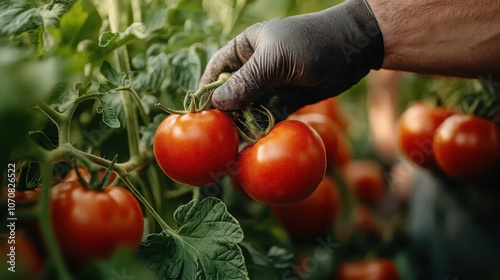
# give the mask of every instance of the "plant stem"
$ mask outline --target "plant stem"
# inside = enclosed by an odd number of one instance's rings
[[[145,151],[140,155],[136,157],[131,157],[127,162],[119,163],[115,164],[113,169],[115,172],[124,176],[129,173],[136,170],[140,169],[150,164],[153,156],[151,151]],[[111,165],[112,161],[75,149],[77,148],[72,148],[76,151],[81,154],[86,156],[90,160],[98,165],[103,166],[101,167],[107,168]]]
[[[132,17],[134,22],[142,22],[141,2],[140,0],[139,0],[131,0],[132,13]]]
[[[199,200],[201,191],[200,192],[200,188],[194,188],[192,198],[194,200]]]
[[[154,166],[155,165],[149,165],[146,171],[147,177],[149,184],[150,189],[153,196],[153,205],[157,210],[161,212],[162,206],[162,193],[160,188],[160,184],[157,171]]]
[[[120,87],[114,90],[119,91],[128,91],[132,96],[136,104],[139,111],[139,113],[145,125],[147,125],[150,123],[149,118],[145,111],[139,96],[135,90],[134,90],[130,87]]]
[[[129,94],[121,91],[121,95],[126,122],[129,151],[130,157],[134,157],[139,155],[139,127],[136,112],[134,107],[134,103]],[[110,24],[110,28],[112,32],[118,32],[120,25],[120,20],[119,13],[120,13],[118,0],[108,0],[108,16]],[[115,57],[118,67],[117,67],[119,71],[126,71],[128,74],[131,70],[128,58],[128,54],[125,46],[118,48],[115,52]]]
[[[58,275],[58,279],[72,279],[65,265],[60,248],[55,238],[55,234],[51,224],[49,195],[50,189],[50,179],[52,176],[52,163],[46,156],[42,156],[39,162],[42,170],[42,180],[43,186],[41,189],[41,194],[37,206],[37,210],[39,214],[38,219],[42,233],[48,249],[50,258],[51,258],[56,268]]]
[[[127,187],[134,195],[145,207],[155,219],[159,224],[163,230],[169,233],[176,234],[172,228],[164,221],[151,205],[133,185],[127,177],[122,177],[123,182],[124,182]]]
[[[130,95],[124,92],[121,92],[121,96],[124,109],[127,131],[127,136],[129,149],[129,153],[130,157],[134,157],[139,156],[139,125],[137,119],[137,115],[134,107],[134,103]]]
[[[58,130],[58,144],[66,143],[70,143],[70,126],[69,128],[72,112],[73,114],[75,105],[71,107],[63,114],[58,112],[51,108],[43,101],[39,100],[36,104],[41,111],[57,126]]]
[[[55,124],[58,125],[64,117],[63,114],[60,113],[49,107],[46,103],[41,100],[39,100],[36,104],[39,109]]]
[[[227,81],[231,75],[230,73],[221,73],[218,78],[218,80],[212,83],[206,85],[200,86],[198,90],[192,94],[196,97],[199,98],[205,93],[208,92],[217,88]]]

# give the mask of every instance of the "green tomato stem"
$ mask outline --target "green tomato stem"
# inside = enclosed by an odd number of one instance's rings
[[[151,205],[142,195],[133,185],[127,177],[122,177],[120,176],[124,183],[127,187],[134,195],[145,207],[149,212],[155,219],[159,224],[163,230],[169,233],[176,235],[175,231],[167,224],[155,210]]]
[[[186,113],[186,111],[171,109],[166,107],[159,103],[156,103],[155,106],[160,108],[162,110],[169,114],[176,114],[181,115]]]
[[[127,129],[126,128],[129,150],[130,157],[134,157],[139,155],[139,125],[137,119],[137,115],[134,106],[133,101],[130,95],[125,93],[126,92],[121,92],[122,101],[123,105]]]
[[[141,1],[139,0],[131,0],[132,16],[133,21],[136,22],[142,22],[142,16],[141,5]]]
[[[197,91],[193,93],[194,97],[199,98],[204,94],[208,92],[217,88],[227,81],[231,75],[230,73],[221,73],[218,78],[218,80],[212,83],[206,85],[200,86],[198,90]]]
[[[162,206],[162,191],[160,188],[160,183],[157,170],[156,170],[154,165],[149,165],[146,170],[147,178],[149,183],[148,185],[151,190],[151,192],[153,195],[153,205],[157,210],[161,212]]]
[[[194,200],[199,200],[200,198],[200,192],[201,194],[200,188],[197,187],[193,189],[193,193],[192,198]]]
[[[148,125],[150,122],[149,118],[142,105],[142,103],[139,96],[135,90],[134,90],[130,87],[120,87],[114,90],[119,91],[126,91],[130,93],[133,98],[134,102],[136,103],[139,114],[145,125]]]
[[[50,189],[52,173],[52,163],[46,156],[42,156],[39,162],[42,170],[42,182],[43,186],[41,189],[41,194],[37,206],[39,224],[49,252],[49,256],[54,264],[58,275],[58,279],[72,279],[65,265],[60,248],[55,238],[55,233],[52,226],[50,212]]]
[[[137,184],[140,190],[141,190],[145,200],[151,203],[154,203],[153,198],[151,190],[147,188],[147,184],[141,178],[137,173],[133,173],[135,174],[130,174],[128,178],[135,182],[137,187]],[[147,218],[151,219],[152,218],[156,220],[156,219],[149,210],[146,213]],[[153,231],[155,225],[154,223],[150,223],[150,231]],[[150,206],[154,209],[155,209],[154,204]]]
[[[69,143],[70,139],[69,133],[71,128],[69,127],[72,113],[74,109],[70,110],[64,114],[60,113],[56,111],[50,107],[43,101],[39,100],[36,104],[39,109],[57,126],[58,130],[58,140],[60,144],[65,143]],[[72,107],[77,107],[73,105]]]

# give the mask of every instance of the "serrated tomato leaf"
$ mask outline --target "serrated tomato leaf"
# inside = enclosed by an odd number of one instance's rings
[[[129,26],[122,32],[113,32],[107,31],[102,33],[99,37],[99,41],[98,43],[100,47],[106,48],[115,49],[127,43],[133,39],[146,39],[149,35],[144,24],[140,22],[135,22]]]
[[[0,2],[0,35],[16,35],[29,30],[34,30],[41,26],[57,25],[61,16],[63,15],[66,10],[66,4],[62,3],[56,3],[50,2],[45,4],[44,1],[15,1],[9,0]]]
[[[109,62],[105,60],[102,64],[100,68],[100,72],[109,82],[110,83],[116,86],[127,86],[128,81],[127,80],[127,75],[124,73],[120,73],[113,68]]]
[[[231,216],[223,202],[216,198],[206,198],[202,201],[194,200],[180,207],[175,211],[174,216],[179,225],[178,230],[171,235],[165,232],[158,234],[150,234],[139,248],[139,256],[144,259],[149,268],[155,271],[159,279],[249,279],[242,252],[238,245],[243,239],[243,232],[235,218]]]
[[[114,109],[103,104],[102,108],[101,106],[102,112],[101,110],[102,117],[102,121],[108,126],[112,128],[120,128],[121,125],[119,120],[116,114]]]
[[[146,126],[141,126],[140,129],[140,143],[141,147],[145,148],[154,146],[153,145],[154,140],[154,136],[159,125],[167,116],[166,114],[159,114],[154,117],[152,122],[151,122]]]
[[[268,257],[264,255],[252,246],[252,244],[245,242],[241,242],[239,245],[242,250],[245,259],[245,263],[250,277],[253,280],[258,280],[262,279],[269,280],[276,280],[280,278],[274,268],[273,265]]]

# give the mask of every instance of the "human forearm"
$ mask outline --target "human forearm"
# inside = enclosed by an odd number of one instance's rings
[[[435,0],[368,0],[381,29],[384,38],[385,56],[382,68],[408,71],[429,74],[452,75],[466,77],[477,77],[481,75],[500,75],[500,0],[465,1]]]

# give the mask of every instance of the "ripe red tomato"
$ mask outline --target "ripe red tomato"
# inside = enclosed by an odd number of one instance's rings
[[[321,114],[315,113],[308,113],[310,114],[292,115],[288,118],[290,119],[302,121],[312,127],[320,136],[325,146],[327,158],[327,162],[334,167],[343,168],[347,163],[351,157],[351,148],[348,143],[345,133],[341,129],[335,121]]]
[[[500,139],[500,131],[493,122],[471,115],[454,115],[443,122],[436,131],[434,138],[434,151],[436,159],[440,167],[449,175],[456,178],[465,180],[476,179],[488,174],[499,161],[498,150]]]
[[[313,104],[307,105],[301,108],[294,113],[296,115],[315,113],[323,115],[329,118],[338,124],[338,125],[344,133],[347,131],[347,122],[340,109],[338,103],[336,99],[332,97],[318,102]]]
[[[247,145],[238,155],[238,175],[242,186],[246,193],[256,201],[269,205],[290,205],[303,200],[312,194],[324,177],[326,169],[326,158],[324,145],[318,134],[310,127],[302,122],[291,120],[285,120],[275,125],[269,134],[260,139],[254,144]]]
[[[7,269],[12,266],[15,270],[15,272],[8,271],[0,273],[3,275],[11,274],[13,278],[6,278],[11,279],[40,279],[43,268],[42,259],[39,252],[30,240],[25,235],[23,231],[13,231],[12,233],[8,233],[8,235],[0,240],[0,261],[4,264],[3,269]]]
[[[292,238],[303,239],[313,239],[326,232],[330,229],[339,213],[341,208],[341,201],[337,186],[332,180],[325,176],[323,180],[312,194],[303,201],[291,205],[272,208],[272,213],[289,234]]]
[[[173,180],[183,184],[194,186],[206,186],[217,182],[226,176],[234,164],[238,153],[239,137],[236,129],[231,119],[220,110],[204,110],[199,112],[180,115],[172,114],[162,121],[155,133],[153,146],[156,159],[163,172]]]
[[[354,160],[347,164],[344,170],[344,177],[347,184],[360,201],[368,205],[373,205],[380,201],[385,191],[385,182],[382,167],[376,162],[372,160]]]
[[[85,189],[78,181],[61,182],[51,189],[51,219],[57,239],[66,258],[72,262],[81,264],[89,261],[109,257],[118,247],[124,247],[133,250],[137,249],[142,238],[144,223],[142,209],[133,195],[125,189],[117,186],[108,186],[101,191]]]
[[[383,259],[368,259],[370,260],[360,261],[346,262],[339,264],[337,272],[337,279],[342,280],[398,280],[399,278],[397,268],[391,260]]]
[[[455,112],[451,109],[430,105],[422,102],[418,102],[409,106],[401,116],[399,122],[399,139],[400,147],[403,152],[410,161],[424,168],[435,171],[439,170],[433,152],[433,140],[434,134],[437,128],[443,121]]]
[[[76,169],[71,169],[66,175],[62,181],[64,182],[73,181],[78,181],[79,179]],[[84,180],[88,183],[89,183],[91,179],[91,175],[86,167],[77,167],[78,171]],[[111,183],[116,179],[117,175],[115,172],[112,172],[110,176],[109,183]],[[101,181],[104,177],[106,170],[98,170],[99,178]]]

